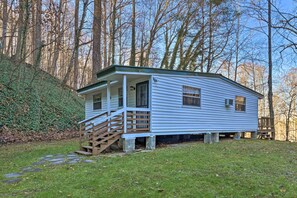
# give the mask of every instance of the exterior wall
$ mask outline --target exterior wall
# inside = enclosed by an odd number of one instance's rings
[[[107,110],[107,93],[106,88],[92,93],[91,93],[85,96],[85,118],[89,118],[99,114]],[[114,110],[119,108],[118,105],[118,88],[122,86],[119,84],[115,84],[117,85],[111,86],[111,110]],[[100,93],[102,94],[102,109],[98,110],[93,110],[93,95],[97,94]]]
[[[127,86],[128,84],[127,92],[128,90],[127,97],[128,95],[127,104],[128,102],[127,106],[130,107],[136,107],[136,90],[132,90],[131,91],[130,86],[132,86],[136,88],[136,84],[142,82],[149,80],[149,77],[145,76],[141,77],[143,78],[134,79],[136,80],[129,81],[129,77],[128,76],[128,81]]]
[[[104,89],[91,93],[85,96],[85,117],[86,119],[97,115],[107,110],[107,91],[105,87]],[[136,87],[137,83],[145,81],[149,79],[150,78],[145,76],[137,79],[134,79],[130,81],[128,76],[127,89],[127,95],[128,97],[127,102],[127,106],[130,107],[135,107],[136,105],[136,90],[134,90],[130,89],[130,86]],[[118,88],[122,87],[122,82],[121,84],[120,82],[113,85],[111,85],[111,110],[121,109],[120,108],[118,102]],[[102,109],[98,110],[93,110],[93,95],[98,94],[98,93],[102,93]]]
[[[256,131],[258,127],[258,97],[247,91],[218,78],[204,77],[179,76],[161,75],[153,75],[154,80],[152,83],[152,89],[151,122],[152,128],[151,132],[157,133],[174,132],[216,132],[214,131],[223,132]],[[182,86],[185,85],[202,89],[201,90],[201,107],[185,106],[182,105]],[[242,96],[246,97],[246,112],[235,112],[235,96]],[[234,105],[228,108],[225,107],[225,99],[234,99]]]

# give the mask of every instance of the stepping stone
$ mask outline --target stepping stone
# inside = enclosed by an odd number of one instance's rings
[[[67,156],[67,159],[71,160],[72,159],[80,159],[80,157],[76,156]]]
[[[68,154],[67,157],[77,157],[79,155],[73,154]]]
[[[43,170],[39,168],[26,167],[22,169],[22,172],[25,172],[23,173],[28,172],[39,172]]]
[[[7,184],[12,184],[20,182],[22,179],[20,178],[16,178],[14,179],[6,180],[2,181]]]
[[[3,175],[7,178],[13,178],[18,177],[22,175],[21,173],[11,173]]]
[[[66,160],[63,158],[55,158],[47,161],[51,162],[64,161]]]
[[[54,161],[56,162],[52,162],[51,164],[56,165],[63,164],[65,162],[63,161]]]
[[[80,161],[80,158],[71,158],[73,159],[69,159],[69,161]]]
[[[85,160],[82,162],[89,163],[93,163],[95,161],[93,160]]]

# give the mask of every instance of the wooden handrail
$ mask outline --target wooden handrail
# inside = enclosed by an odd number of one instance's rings
[[[125,110],[130,111],[143,111],[150,112],[150,109],[148,108],[139,108],[127,107],[127,109]]]
[[[107,117],[108,113],[109,112],[105,111],[97,115],[91,117],[87,119],[83,120],[79,122],[78,123],[78,124],[82,124],[88,122],[92,120],[100,117],[104,115],[106,115]],[[118,110],[111,110],[111,114],[117,111]]]
[[[78,124],[82,124],[97,118],[103,116],[105,113],[107,116],[107,111],[105,111],[100,114],[94,116],[90,118],[80,121]]]
[[[94,142],[97,136],[106,132],[110,132],[114,131],[114,127],[119,128],[124,128],[124,124],[127,123],[128,132],[139,132],[150,131],[150,109],[148,108],[128,108],[126,109],[127,115],[126,122],[125,122],[124,118],[124,114],[125,110],[122,108],[112,113],[108,117],[106,112],[102,112],[102,113],[85,120],[81,121],[80,123],[81,139],[85,135],[87,131],[91,132],[91,137],[90,137]],[[106,116],[101,119],[100,119],[98,124],[94,125],[93,122],[89,123],[88,122],[105,115],[106,115]]]

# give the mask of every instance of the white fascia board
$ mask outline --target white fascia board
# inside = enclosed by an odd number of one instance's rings
[[[102,90],[103,88],[107,88],[107,84],[103,85],[101,85],[97,87],[95,87],[91,89],[89,89],[85,91],[83,91],[78,94],[82,95],[86,95],[95,91]],[[114,82],[109,83],[112,85],[118,83],[118,81],[114,81]]]

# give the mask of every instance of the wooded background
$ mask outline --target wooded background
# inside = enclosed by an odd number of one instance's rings
[[[1,54],[13,58],[17,64],[26,62],[60,79],[61,83],[76,89],[96,81],[95,75],[98,71],[113,64],[155,67],[168,69],[185,70],[201,72],[221,73],[227,77],[265,95],[259,106],[259,116],[271,116],[271,120],[276,123],[277,139],[297,140],[297,112],[296,108],[297,78],[296,56],[297,52],[297,16],[296,1],[268,1],[200,0],[109,0],[0,0],[0,20]]]

